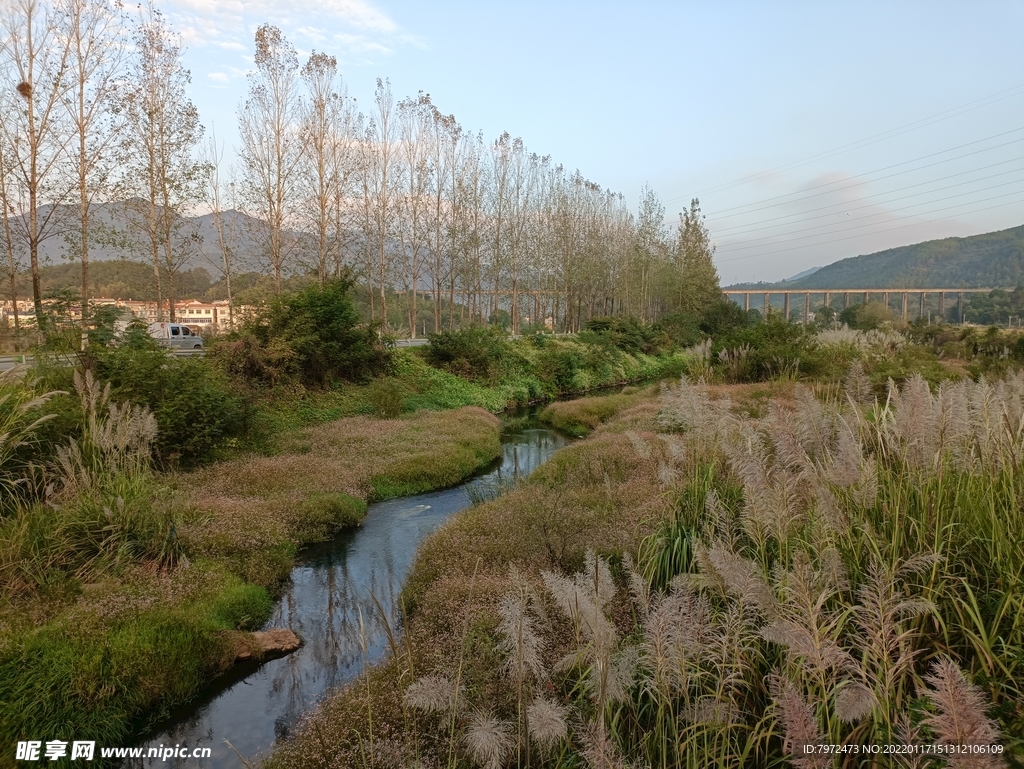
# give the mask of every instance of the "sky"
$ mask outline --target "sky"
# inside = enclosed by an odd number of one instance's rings
[[[305,59],[313,49],[335,55],[350,95],[368,107],[377,78],[389,78],[396,98],[428,92],[439,109],[491,141],[507,130],[532,150],[626,197],[634,209],[645,184],[656,192],[666,207],[666,225],[673,228],[692,198],[698,197],[717,250],[715,258],[723,283],[779,280],[838,259],[935,238],[974,234],[1024,225],[1024,0],[977,2],[711,2],[498,2],[439,0],[157,0],[186,44],[185,63],[193,75],[191,98],[230,156],[235,141],[237,108],[245,96],[255,30],[264,21],[277,25]]]

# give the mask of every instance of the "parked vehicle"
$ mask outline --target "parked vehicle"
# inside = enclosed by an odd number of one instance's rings
[[[150,324],[148,328],[150,335],[156,339],[161,345],[181,349],[203,349],[203,339],[184,324],[165,322],[156,322]]]

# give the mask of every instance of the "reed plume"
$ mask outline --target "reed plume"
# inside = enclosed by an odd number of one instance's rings
[[[932,732],[936,741],[942,745],[964,745],[986,747],[999,744],[999,734],[993,722],[985,715],[986,699],[980,688],[969,682],[961,669],[948,657],[942,656],[934,664],[931,672],[925,679],[931,688],[925,689],[925,695],[932,703],[934,711],[925,716],[924,723]],[[986,752],[976,753],[955,752],[947,755],[948,766],[958,769],[992,769],[1007,766],[1002,756]]]
[[[511,735],[512,725],[507,722],[501,721],[488,712],[482,711],[473,714],[464,738],[469,754],[476,763],[485,769],[500,769],[515,745]]]
[[[530,739],[542,750],[548,751],[568,736],[568,709],[547,697],[537,697],[528,708],[529,732]]]

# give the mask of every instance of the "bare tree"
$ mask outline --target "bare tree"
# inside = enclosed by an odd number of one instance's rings
[[[39,251],[41,242],[62,232],[64,207],[72,192],[64,166],[69,138],[64,101],[68,92],[69,40],[60,34],[52,14],[35,0],[14,0],[3,9],[0,22],[4,35],[2,50],[4,60],[0,70],[4,90],[19,95],[20,105],[6,112],[0,124],[11,152],[11,173],[7,196],[14,212],[13,223],[29,252],[34,305],[38,328],[44,324],[39,269]]]
[[[375,275],[379,291],[381,324],[388,325],[387,294],[392,285],[393,274],[389,246],[394,234],[394,217],[396,201],[398,161],[397,157],[398,123],[390,82],[378,79],[374,102],[374,108],[361,143],[360,172],[363,201],[364,243],[368,275]],[[371,318],[374,314],[373,291],[372,287],[374,280],[370,277],[371,295]]]
[[[195,252],[198,235],[195,225],[186,215],[192,206],[204,196],[205,168],[192,155],[204,132],[196,108],[187,97],[186,88],[191,80],[190,72],[181,65],[180,41],[159,11],[149,5],[142,8],[133,32],[134,48],[124,102],[126,125],[120,148],[123,174],[120,188],[129,225],[129,242],[149,253],[153,264],[159,321],[163,318],[163,272],[169,274],[166,289],[171,320],[175,320],[174,275]]]
[[[224,190],[220,174],[223,158],[223,148],[218,145],[215,132],[211,131],[211,135],[204,149],[203,163],[207,171],[206,202],[210,209],[217,238],[217,243],[221,259],[219,266],[222,271],[226,287],[228,306],[228,328],[234,328],[233,309],[232,274],[235,258],[235,247],[232,227],[225,223],[223,200]]]
[[[445,286],[450,282],[454,294],[454,249],[452,245],[455,227],[454,191],[462,129],[452,115],[445,116],[435,108],[431,110],[428,124],[429,160],[433,178],[433,187],[428,215],[428,238],[431,257],[427,268],[434,305],[434,333],[440,332],[443,322],[441,297]],[[451,322],[451,305],[449,305],[449,322]]]
[[[314,51],[300,73],[309,97],[302,110],[302,141],[304,149],[298,181],[304,205],[303,219],[312,241],[313,261],[321,284],[325,283],[333,263],[335,275],[341,271],[342,253],[347,240],[347,198],[356,168],[355,135],[356,120],[352,102],[338,76],[336,58]]]
[[[103,0],[58,0],[56,8],[59,34],[67,40],[70,51],[68,58],[68,88],[64,102],[72,134],[68,149],[77,181],[78,223],[77,247],[82,269],[81,303],[83,329],[88,322],[90,218],[91,209],[96,197],[108,189],[108,183],[116,166],[112,150],[119,137],[123,122],[118,105],[120,85],[126,74],[127,53],[125,25],[119,2]]]
[[[403,100],[399,105],[402,161],[404,165],[404,188],[398,199],[398,230],[401,252],[406,259],[405,283],[409,335],[416,339],[418,310],[417,303],[427,242],[427,211],[430,193],[434,178],[430,157],[431,124],[433,108],[429,95],[420,92],[416,98]]]
[[[295,224],[296,189],[299,167],[303,154],[302,133],[300,127],[302,105],[299,88],[299,65],[294,47],[287,42],[278,28],[265,23],[258,28],[255,37],[255,57],[256,71],[249,76],[249,96],[237,111],[241,143],[240,154],[243,168],[244,196],[248,206],[261,224],[265,257],[273,270],[276,290],[280,294],[283,273],[298,244],[288,233],[288,226]]]
[[[14,210],[8,196],[8,184],[11,170],[10,165],[12,154],[6,146],[6,136],[0,132],[0,216],[2,216],[2,227],[0,231],[5,258],[3,271],[8,279],[14,317],[14,328],[17,333],[20,329],[20,322],[18,310],[17,291],[17,278],[21,266],[17,257],[18,248],[11,222]],[[0,109],[6,110],[1,96],[0,98]]]

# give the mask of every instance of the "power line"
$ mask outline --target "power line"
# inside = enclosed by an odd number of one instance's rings
[[[961,198],[971,194],[980,193],[1010,185],[1022,183],[1024,179],[1016,179],[996,185],[992,185],[966,193],[960,193],[942,198],[927,200],[922,202],[896,208],[890,208],[858,218],[857,221],[918,207],[956,198]],[[768,235],[753,239],[756,241],[761,241],[771,238],[787,236],[791,234],[836,226],[837,222],[832,222],[800,229],[792,230],[774,235]],[[869,204],[859,208],[867,208],[872,206]],[[919,195],[912,195],[904,197],[916,197]],[[926,194],[936,192],[940,190],[934,190]],[[951,188],[960,185],[951,185]],[[970,202],[964,202],[966,206]],[[859,210],[855,208],[853,210]]]
[[[946,217],[941,217],[936,219],[919,221],[871,232],[857,234],[815,243],[784,249],[737,257],[715,260],[719,262],[728,262],[748,259],[788,252],[797,249],[815,247],[876,234],[942,221]],[[972,211],[967,211],[963,213],[978,213],[1023,202],[1024,198],[995,205]],[[922,212],[923,215],[935,212]],[[775,243],[770,245],[781,245],[781,243]]]
[[[1024,88],[1023,83],[990,95],[874,135],[798,160],[698,191],[697,197],[705,193],[721,191],[750,182],[779,171],[800,167],[815,161],[825,159],[849,150],[866,146],[966,113],[1013,97],[1013,92]],[[668,204],[691,196],[681,196],[664,201]]]
[[[786,243],[834,234],[831,232],[824,232],[768,243],[742,245],[731,248],[727,246],[727,252],[732,252],[754,248],[758,248],[769,247]],[[1016,194],[1021,191],[1014,191],[968,203],[964,203],[957,205],[944,207],[923,212],[919,215],[924,215],[954,208],[958,208],[963,205],[971,205],[1001,198]],[[877,225],[879,223],[866,223],[838,229],[832,232],[845,232],[856,229]],[[923,203],[892,210],[899,211],[917,207],[921,205],[926,205],[929,203]],[[951,196],[944,199],[950,199],[957,196]],[[941,202],[939,201],[928,201],[931,202]],[[1015,183],[1014,181],[1007,184]]]
[[[795,224],[798,222],[782,222],[778,220],[796,217],[802,217],[807,221],[833,216],[838,212],[833,212],[810,217],[805,214],[832,208],[840,208],[845,211],[853,211],[877,205],[919,196],[999,177],[1012,173],[1020,173],[1023,169],[1014,168],[1003,172],[913,194],[856,207],[849,207],[850,202],[869,199],[868,196],[861,196],[852,201],[842,201],[799,212],[741,225],[716,229],[716,236],[722,236],[725,232],[730,237],[773,228]],[[926,181],[879,193],[878,197],[973,173],[1024,159],[1023,155],[1008,160]],[[768,226],[749,229],[742,228],[764,223]],[[728,233],[732,230],[742,230],[737,233]],[[770,222],[780,222],[776,224],[766,224]]]
[[[847,180],[867,177],[877,173],[951,152],[1024,130],[1024,126],[943,150],[846,178],[840,181],[823,183],[800,191],[779,195],[746,204],[725,209],[708,215],[710,221],[715,221],[716,215],[719,219],[733,217],[722,217],[718,215],[731,211],[748,208],[772,201],[790,197],[812,190],[833,186]],[[872,181],[879,181],[926,168],[979,154],[1013,144],[1018,140],[1014,140],[990,147],[985,148],[933,163],[881,177]],[[743,213],[748,213],[774,207],[770,205],[757,207]],[[816,197],[823,193],[818,193],[795,199],[799,201]],[[830,191],[837,191],[858,185],[848,185]]]

